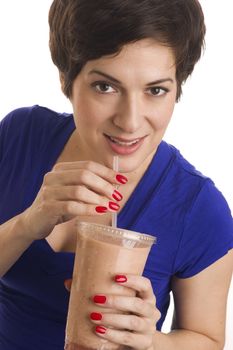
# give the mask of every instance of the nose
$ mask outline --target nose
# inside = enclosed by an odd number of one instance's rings
[[[113,119],[113,123],[124,132],[129,133],[135,133],[142,125],[143,117],[141,113],[141,109],[142,110],[139,96],[136,93],[135,95],[127,96],[122,97],[122,98],[119,102],[118,108],[116,113]]]

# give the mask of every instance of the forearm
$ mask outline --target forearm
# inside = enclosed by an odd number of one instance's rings
[[[23,219],[23,213],[13,218],[0,226],[0,253],[1,251],[0,260],[0,276],[1,278],[18,259],[33,241],[29,237],[26,232]]]
[[[185,330],[174,330],[167,334],[159,332],[156,332],[154,339],[154,343],[152,348],[149,350],[188,350],[186,349],[193,350],[222,350],[224,346],[205,335],[191,331]]]

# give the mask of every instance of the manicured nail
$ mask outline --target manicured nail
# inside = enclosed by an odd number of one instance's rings
[[[115,281],[119,283],[122,283],[127,282],[127,277],[124,275],[116,275],[115,277]]]
[[[117,201],[121,201],[123,198],[122,194],[118,191],[116,190],[115,189],[112,195],[113,199],[115,199]]]
[[[68,279],[64,281],[64,285],[66,289],[70,292],[72,283],[72,279]]]
[[[119,210],[120,206],[121,205],[116,204],[118,203],[112,202],[110,201],[108,205],[109,205],[109,208],[115,211]]]
[[[94,312],[90,314],[90,316],[91,320],[98,321],[100,321],[102,319],[102,315],[103,314]]]
[[[108,329],[102,326],[96,326],[96,327],[95,331],[100,334],[105,334],[107,330]]]
[[[94,302],[100,304],[104,304],[106,301],[106,296],[102,295],[95,295],[93,299]]]
[[[117,174],[116,176],[116,180],[120,183],[122,184],[126,184],[128,181],[127,177],[125,177],[125,176],[121,174]]]
[[[101,206],[97,206],[95,209],[97,213],[106,213],[108,209],[106,208],[108,207]]]

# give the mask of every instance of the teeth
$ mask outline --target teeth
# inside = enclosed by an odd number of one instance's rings
[[[110,136],[109,137],[112,142],[113,140],[113,142],[123,146],[130,146],[135,144],[139,142],[139,139],[133,141],[127,142],[123,142],[115,139]]]

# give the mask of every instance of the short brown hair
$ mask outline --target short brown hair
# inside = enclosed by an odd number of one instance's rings
[[[88,60],[97,59],[105,55],[117,54],[124,45],[146,38],[152,38],[163,44],[172,48],[174,52],[176,61],[177,101],[182,93],[182,85],[192,72],[196,63],[200,58],[204,44],[205,29],[204,16],[198,0],[54,0],[51,6],[49,14],[50,36],[50,47],[52,59],[63,78],[64,83],[63,88],[64,94],[69,98],[72,93],[72,83]]]

